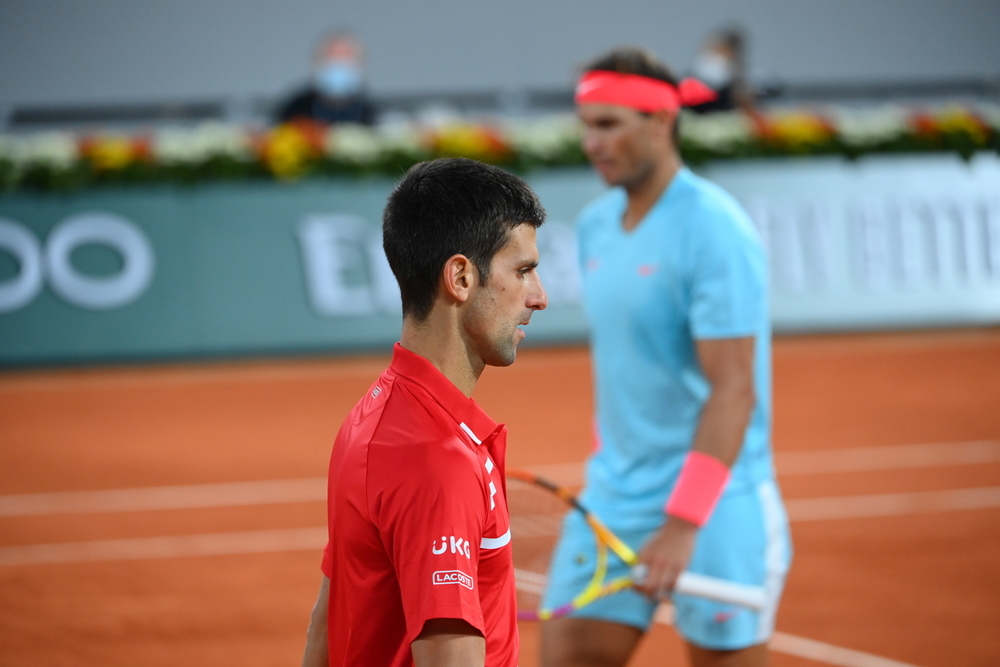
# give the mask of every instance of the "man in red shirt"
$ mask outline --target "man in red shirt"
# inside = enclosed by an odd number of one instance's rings
[[[420,163],[409,171],[390,196],[383,215],[383,247],[402,291],[403,331],[391,363],[345,420],[334,444],[329,473],[328,507],[329,539],[322,565],[324,576],[308,635],[303,667],[354,665],[516,667],[518,657],[515,590],[504,476],[506,429],[489,418],[470,397],[485,365],[511,365],[533,311],[544,309],[548,300],[537,274],[536,229],[545,218],[536,196],[524,182],[503,170],[462,158]]]

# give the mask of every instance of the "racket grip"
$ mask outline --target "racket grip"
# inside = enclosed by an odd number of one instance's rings
[[[764,587],[747,585],[689,572],[683,572],[678,578],[674,589],[676,593],[701,597],[721,602],[745,607],[759,611],[763,610],[767,604],[767,596]]]
[[[760,611],[766,607],[767,597],[764,588],[734,582],[689,572],[682,572],[675,584],[674,592],[713,600],[719,602],[741,606]],[[648,574],[649,567],[641,562],[631,567],[631,578],[635,585],[642,585]]]

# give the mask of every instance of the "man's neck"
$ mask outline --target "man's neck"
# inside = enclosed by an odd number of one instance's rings
[[[423,322],[417,322],[411,317],[404,317],[400,343],[406,349],[428,360],[467,397],[471,397],[479,377],[486,366],[479,357],[472,352],[466,342],[461,336],[458,327],[449,319],[455,315],[449,312],[441,312],[436,309]]]
[[[622,220],[622,224],[625,230],[630,231],[638,226],[665,191],[683,164],[677,152],[672,150],[657,161],[653,170],[640,182],[625,186],[628,198],[628,204]]]

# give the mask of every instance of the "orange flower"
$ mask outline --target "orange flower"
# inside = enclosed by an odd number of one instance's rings
[[[510,147],[495,129],[471,124],[457,124],[445,128],[430,137],[430,143],[432,150],[439,155],[449,157],[466,157],[487,162],[495,162],[502,161],[510,157],[512,151]]]
[[[152,160],[152,152],[149,137],[140,137],[132,138],[120,135],[96,135],[82,138],[79,143],[79,150],[82,157],[90,162],[94,168],[100,171],[106,171],[122,169],[135,162]]]
[[[964,134],[977,144],[984,144],[988,141],[991,130],[980,118],[964,109],[958,108],[950,108],[938,114],[936,118],[937,126],[941,132],[948,134]]]
[[[301,176],[311,162],[317,159],[322,153],[324,131],[321,125],[308,121],[297,121],[277,126],[258,139],[258,149],[262,160],[274,175],[281,179],[292,180]]]
[[[915,133],[920,137],[926,139],[935,139],[939,136],[940,132],[934,117],[926,113],[918,112],[912,115],[910,119],[910,123]]]
[[[791,150],[800,150],[827,142],[835,135],[835,130],[831,123],[819,115],[801,112],[787,112],[758,117],[755,123],[758,132],[764,140],[781,145]]]

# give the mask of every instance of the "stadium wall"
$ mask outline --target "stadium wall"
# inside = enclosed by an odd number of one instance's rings
[[[297,1],[284,3],[238,0],[151,2],[111,0],[72,3],[61,0],[11,0],[0,4],[0,107],[227,99],[237,101],[285,94],[306,78],[312,49],[322,32],[339,26],[353,29],[366,41],[371,87],[375,94],[564,88],[572,82],[574,69],[600,51],[625,43],[645,45],[681,71],[689,68],[701,40],[712,30],[736,22],[749,32],[751,76],[794,83],[843,83],[929,81],[1000,77],[1000,40],[996,39],[1000,4],[992,0],[882,0],[878,2],[739,0],[653,2],[649,0],[622,0],[618,2],[509,0],[503,3],[463,3],[447,0],[360,2]]]
[[[398,291],[381,250],[379,221],[391,179],[308,181],[304,182],[93,190],[74,195],[17,194],[0,197],[0,365],[346,351],[384,348],[398,338],[400,320]],[[800,158],[734,162],[710,166],[703,171],[740,199],[756,222],[770,254],[772,319],[776,332],[1000,324],[1000,157],[981,153],[967,163],[949,155],[868,157],[853,164],[838,158]],[[532,319],[527,343],[579,342],[586,339],[572,222],[582,206],[604,188],[586,168],[538,172],[528,177],[550,215],[540,232],[541,274],[550,296],[550,308]]]

